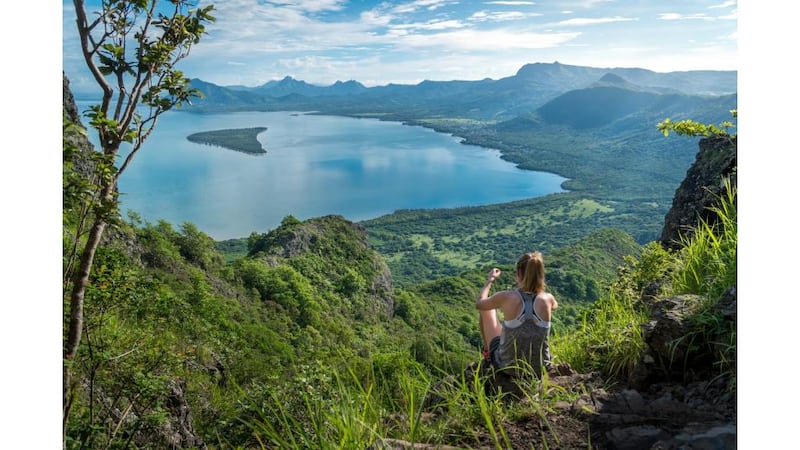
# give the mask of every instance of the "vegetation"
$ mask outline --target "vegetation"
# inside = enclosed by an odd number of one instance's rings
[[[262,154],[266,152],[261,144],[257,139],[257,135],[267,130],[267,127],[253,127],[255,128],[237,129],[226,129],[195,133],[186,137],[189,141],[197,143],[223,147],[233,150],[251,154]]]
[[[63,285],[67,302],[65,308],[69,318],[65,320],[63,354],[64,367],[63,430],[65,438],[70,414],[78,387],[72,375],[84,328],[84,305],[96,253],[107,226],[116,220],[118,205],[118,181],[155,126],[160,115],[176,106],[180,106],[199,93],[189,87],[189,81],[175,66],[191,49],[205,32],[205,24],[215,19],[210,15],[213,5],[193,10],[191,1],[171,0],[172,10],[165,16],[158,7],[158,1],[105,1],[97,18],[89,19],[84,0],[73,0],[77,16],[77,30],[86,64],[97,85],[103,91],[101,103],[91,107],[89,115],[90,125],[98,134],[102,149],[86,158],[91,162],[83,168],[91,173],[78,175],[64,174],[67,209],[75,214],[65,216],[65,241]],[[67,122],[65,126],[64,160],[69,162],[78,151],[73,144],[74,134],[82,132]],[[70,173],[74,168],[66,164],[65,171]]]
[[[665,137],[669,136],[669,132],[672,131],[679,135],[696,136],[708,136],[712,135],[719,136],[728,136],[735,138],[736,134],[729,134],[728,129],[734,127],[733,122],[727,121],[721,123],[719,127],[712,124],[708,124],[702,123],[689,119],[682,120],[677,122],[672,122],[668,117],[663,121],[657,124],[657,128],[662,132]],[[731,114],[735,120],[739,112],[735,109],[730,111]]]
[[[437,277],[454,275],[481,265],[504,265],[515,260],[526,249],[542,251],[545,255],[559,247],[574,244],[595,231],[612,228],[623,231],[640,244],[656,239],[662,226],[668,203],[610,201],[586,196],[578,193],[564,193],[498,205],[432,210],[402,210],[390,215],[362,222],[369,232],[370,245],[386,257],[396,283],[401,286],[410,286]],[[613,270],[617,265],[609,263],[600,279],[608,279],[608,269]],[[660,222],[644,217],[661,216]]]
[[[615,191],[626,176],[594,191],[565,193],[506,205],[431,211],[406,211],[356,225],[337,215],[302,221],[288,215],[277,229],[220,244],[191,223],[146,222],[134,213],[125,222],[117,214],[116,183],[162,113],[195,95],[174,65],[202,35],[212,7],[185,11],[189,3],[177,0],[173,16],[156,15],[155,2],[106,2],[98,22],[89,23],[82,2],[76,0],[79,32],[88,48],[87,62],[104,91],[103,102],[89,112],[90,125],[100,133],[103,149],[88,153],[79,145],[86,130],[64,116],[64,448],[165,448],[198,445],[198,438],[213,448],[363,448],[420,442],[476,447],[512,448],[509,429],[517,420],[535,419],[541,449],[562,447],[547,414],[579,395],[528,373],[520,378],[529,401],[506,404],[502,394],[488,393],[485,379],[463,370],[479,358],[480,340],[474,303],[487,267],[494,265],[508,270],[522,251],[537,249],[545,252],[549,285],[562,304],[555,317],[551,347],[556,359],[582,371],[599,370],[611,380],[630,376],[645,347],[641,327],[650,317],[641,300],[643,292],[657,290],[659,295],[694,294],[700,300],[692,307],[691,330],[685,338],[685,356],[713,354],[712,366],[735,382],[736,329],[722,319],[715,305],[736,282],[736,192],[731,183],[715,209],[716,221],[701,222],[675,253],[651,242],[668,202],[631,188]],[[592,173],[571,150],[559,149],[520,123],[506,123],[502,142],[471,121],[479,138],[503,147],[507,157],[543,168],[561,159],[577,173]],[[597,149],[606,174],[634,156],[626,146]],[[643,161],[663,161],[657,170],[676,170],[669,156],[639,149]],[[125,54],[125,38],[137,38],[142,51],[133,59]],[[160,37],[129,28],[134,23],[161,29]],[[114,31],[91,40],[88,34],[105,23]],[[154,109],[144,118],[133,113],[139,103]],[[114,162],[125,144],[131,147],[118,168]],[[694,131],[668,124],[663,129],[691,135]],[[642,189],[647,171],[629,177]],[[667,177],[652,182],[657,191],[670,182]],[[463,126],[457,121],[440,121],[437,126]],[[148,80],[147,66],[163,77]],[[595,173],[579,182],[603,181]]]
[[[479,338],[473,303],[481,282],[481,270],[433,280],[412,289],[395,289],[391,316],[377,304],[370,280],[381,279],[380,257],[367,247],[359,228],[336,216],[300,222],[289,216],[276,231],[251,237],[248,255],[227,265],[211,239],[188,223],[175,230],[168,222],[141,223],[136,216],[113,227],[114,242],[100,248],[87,297],[84,348],[75,360],[75,373],[89,384],[84,395],[77,397],[67,439],[68,448],[117,446],[127,442],[154,442],[169,416],[165,401],[173,385],[183,379],[196,430],[212,447],[353,448],[397,441],[472,446],[487,445],[508,449],[506,429],[516,418],[539,417],[545,425],[548,411],[575,395],[547,382],[531,384],[531,401],[510,407],[485,391],[485,379],[465,377],[464,366],[478,359]],[[725,286],[735,283],[735,207],[729,195],[718,210],[723,226],[700,228],[678,253],[669,252],[654,243],[642,247],[640,256],[627,256],[609,284],[598,288],[599,300],[584,307],[574,326],[558,325],[551,345],[556,359],[582,371],[599,370],[610,376],[626,377],[643,348],[642,336],[637,325],[649,319],[638,300],[646,286],[661,280],[662,294],[691,293],[704,297],[693,320],[697,352],[709,350],[699,344],[713,339],[719,370],[735,374],[735,330],[720,329],[712,306]],[[563,249],[565,254],[618,242],[609,230],[578,246]],[[559,438],[544,427],[544,437],[554,447]],[[300,249],[295,255],[285,255],[285,248]],[[697,284],[698,279],[717,281]]]

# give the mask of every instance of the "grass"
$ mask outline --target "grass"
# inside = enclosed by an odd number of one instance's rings
[[[553,353],[558,359],[554,362],[566,362],[577,371],[584,372],[599,370],[611,377],[624,377],[629,375],[645,347],[643,331],[639,325],[648,321],[645,312],[631,306],[631,300],[611,291],[608,296],[598,301],[597,306],[592,310],[584,314],[581,327],[573,333],[554,336],[551,343]]]
[[[546,417],[556,401],[575,398],[575,394],[550,383],[546,377],[540,381],[529,367],[520,367],[518,380],[526,395],[521,401],[509,402],[504,393],[492,393],[487,387],[488,379],[479,368],[474,372],[463,371],[458,377],[441,372],[439,381],[419,366],[405,366],[390,379],[381,380],[374,373],[362,380],[352,372],[345,375],[333,374],[334,386],[329,398],[314,395],[313,389],[295,391],[302,400],[293,408],[284,396],[272,389],[264,400],[266,406],[255,420],[248,422],[254,438],[261,448],[302,449],[312,448],[327,449],[383,448],[401,443],[406,446],[424,443],[430,445],[485,446],[487,441],[497,450],[514,448],[506,427],[514,421],[531,420],[543,424],[541,440],[559,445],[559,438]]]
[[[300,449],[315,448],[319,449],[368,448],[385,432],[381,419],[381,410],[375,396],[373,383],[363,384],[351,371],[345,379],[339,374],[334,372],[335,387],[331,399],[314,395],[308,390],[301,390],[300,395],[302,402],[299,410],[290,409],[287,405],[286,398],[280,396],[274,391],[270,391],[267,400],[267,408],[259,417],[251,423],[254,438],[264,448]]]
[[[615,209],[591,199],[582,199],[573,203],[570,213],[572,217],[580,216],[581,217],[588,217],[599,212],[604,213],[613,212]]]
[[[682,247],[676,258],[677,266],[672,278],[672,284],[677,292],[699,295],[703,299],[690,319],[692,324],[692,332],[685,337],[695,345],[689,347],[697,351],[711,351],[715,358],[714,364],[719,370],[721,375],[727,375],[731,381],[731,388],[735,389],[736,377],[736,324],[724,319],[721,312],[715,307],[728,288],[737,284],[737,247],[738,237],[737,226],[736,189],[727,178],[722,184],[723,189],[717,200],[717,206],[709,209],[714,213],[714,220],[701,220],[691,236],[682,238]]]
[[[712,299],[720,298],[725,289],[736,284],[737,228],[736,189],[732,187],[729,180],[724,180],[723,185],[723,194],[718,197],[718,206],[710,208],[715,215],[716,221],[701,220],[691,236],[682,238],[682,248],[677,259],[679,265],[673,280],[677,292],[704,295]]]
[[[700,352],[712,351],[721,375],[729,375],[735,386],[736,354],[736,324],[725,319],[715,306],[729,287],[736,286],[737,227],[736,220],[736,191],[726,179],[716,207],[711,208],[716,220],[701,220],[693,233],[682,240],[682,249],[675,253],[668,253],[656,243],[645,246],[639,259],[628,258],[627,265],[620,268],[615,282],[610,286],[606,295],[584,314],[581,327],[573,333],[554,336],[551,342],[554,355],[579,371],[601,370],[608,376],[624,378],[630,374],[646,346],[641,324],[649,322],[648,312],[639,300],[645,287],[654,282],[662,283],[660,295],[694,294],[701,299],[687,318],[690,324],[690,332],[671,343],[676,354],[683,354],[683,360],[670,363],[683,365],[684,372],[690,358]]]
[[[514,448],[508,427],[515,422],[525,420],[539,424],[538,437],[543,448],[560,448],[563,443],[550,419],[558,401],[574,402],[582,392],[551,384],[546,374],[539,381],[529,368],[520,367],[523,401],[507,402],[503,393],[494,394],[487,390],[487,378],[462,372],[457,376],[440,373],[438,379],[418,365],[410,364],[401,366],[388,377],[374,373],[359,377],[351,371],[344,376],[333,374],[334,388],[328,397],[313,396],[313,390],[298,390],[301,400],[299,410],[287,408],[285,399],[273,393],[267,398],[269,406],[261,417],[250,424],[254,435],[263,448],[384,448],[400,442],[411,445],[421,443],[473,447],[489,445],[498,450]],[[649,322],[648,312],[640,301],[643,289],[655,280],[663,283],[660,295],[695,294],[703,298],[690,318],[691,331],[672,344],[694,351],[715,351],[720,376],[729,376],[735,390],[736,350],[736,327],[713,308],[724,290],[736,284],[736,220],[735,191],[726,183],[726,190],[714,211],[719,218],[712,223],[702,222],[678,253],[669,253],[655,243],[645,246],[639,258],[627,258],[607,292],[582,318],[582,326],[566,334],[551,336],[551,347],[556,363],[566,362],[579,372],[601,371],[614,380],[630,376],[646,345],[641,324]],[[685,360],[672,363],[685,364],[690,355]]]

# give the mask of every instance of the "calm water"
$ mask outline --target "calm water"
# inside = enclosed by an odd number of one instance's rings
[[[253,231],[264,232],[276,227],[285,216],[290,214],[301,220],[331,214],[340,214],[353,222],[373,218],[401,209],[435,208],[492,204],[534,197],[562,191],[560,185],[566,179],[552,174],[522,170],[500,159],[498,151],[460,144],[457,138],[423,128],[376,120],[297,114],[286,112],[251,112],[212,114],[170,112],[162,116],[157,127],[120,180],[123,211],[131,208],[152,224],[163,218],[177,228],[187,220],[217,240],[247,236]],[[267,127],[258,137],[268,154],[257,156],[190,142],[185,137],[196,132],[220,129]],[[78,106],[83,110],[87,104],[79,101]]]

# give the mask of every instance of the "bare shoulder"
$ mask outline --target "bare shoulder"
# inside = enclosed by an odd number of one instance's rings
[[[519,293],[514,290],[503,290],[505,291],[500,291],[495,294],[498,298],[498,302],[505,307],[513,307],[517,306],[521,304],[520,299]]]
[[[508,305],[515,295],[513,291],[498,291],[488,298],[483,300],[479,300],[476,304],[477,309],[485,310],[492,309],[500,308],[504,308]]]
[[[558,307],[558,303],[555,298],[552,294],[548,292],[543,292],[545,293],[540,294],[540,298],[548,304],[554,309]]]
[[[495,295],[501,302],[506,303],[513,301],[519,301],[519,295],[516,291],[508,290],[498,291]]]

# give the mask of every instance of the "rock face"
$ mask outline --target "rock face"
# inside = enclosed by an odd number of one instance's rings
[[[92,173],[93,164],[89,155],[94,151],[94,148],[85,135],[78,133],[65,133],[64,138],[66,144],[71,144],[76,146],[78,150],[72,156],[72,161],[75,171],[88,178],[90,173]],[[84,128],[81,119],[80,114],[69,86],[69,81],[65,74],[63,76],[63,120],[65,125],[70,122]]]
[[[164,425],[163,435],[168,444],[174,448],[194,448],[205,449],[207,447],[203,440],[194,432],[191,410],[186,399],[187,386],[185,380],[177,380],[170,385],[170,394],[167,399],[166,406],[170,414],[170,419],[168,423]]]
[[[686,235],[702,219],[710,223],[714,222],[716,217],[714,213],[708,209],[716,204],[716,200],[723,191],[722,179],[730,176],[732,186],[736,187],[737,147],[737,142],[736,138],[717,136],[702,139],[699,144],[699,151],[693,164],[687,172],[687,176],[676,191],[671,209],[665,217],[665,221],[660,240],[663,246],[674,249],[679,247],[681,235]]]
[[[63,80],[63,105],[64,113],[69,120],[75,123],[81,123],[79,113],[76,105],[74,99],[74,97],[69,86],[69,81],[65,73],[62,72]]]
[[[736,447],[736,408],[735,375],[723,372],[713,364],[720,353],[730,353],[724,348],[725,338],[694,333],[690,317],[696,313],[701,301],[696,296],[684,295],[663,298],[653,294],[659,287],[653,286],[645,290],[641,300],[650,311],[651,321],[643,326],[647,348],[635,367],[626,387],[610,393],[599,387],[576,402],[587,415],[595,448],[620,449],[727,449]],[[672,207],[666,216],[660,242],[666,249],[680,248],[681,236],[688,237],[691,230],[702,220],[712,225],[716,220],[716,214],[708,208],[716,207],[718,199],[724,192],[723,178],[729,178],[732,187],[736,188],[736,138],[720,136],[702,139],[697,157],[675,194]],[[736,286],[730,286],[712,309],[719,330],[736,329]]]

